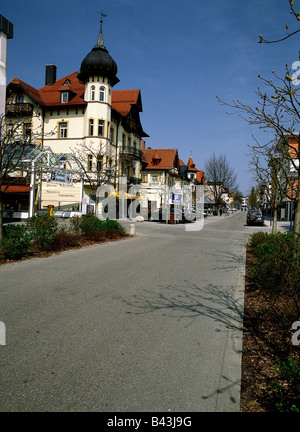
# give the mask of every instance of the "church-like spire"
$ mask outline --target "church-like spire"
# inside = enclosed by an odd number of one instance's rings
[[[100,29],[100,30],[96,44],[95,43],[94,49],[106,49],[104,42],[102,30],[103,18],[104,17],[108,16],[101,11]]]

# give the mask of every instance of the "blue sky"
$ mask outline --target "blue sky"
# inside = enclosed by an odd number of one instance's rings
[[[104,20],[103,29],[104,39],[107,49],[118,65],[118,77],[121,81],[113,89],[141,89],[143,108],[141,119],[144,130],[150,135],[145,144],[153,148],[178,148],[180,158],[186,163],[191,154],[198,169],[204,169],[205,162],[213,152],[225,154],[238,175],[239,189],[246,195],[254,183],[249,171],[249,144],[253,143],[252,133],[259,137],[256,131],[237,116],[227,116],[225,108],[218,103],[216,96],[228,102],[235,98],[255,106],[256,100],[255,92],[259,84],[258,73],[265,77],[271,77],[272,69],[283,77],[286,64],[290,65],[299,58],[299,35],[279,44],[257,44],[259,33],[268,39],[275,39],[285,34],[285,24],[289,23],[291,31],[298,28],[298,23],[290,14],[288,0],[218,0],[213,2],[201,0],[65,0],[46,2],[39,0],[1,0],[0,13],[14,24],[14,38],[8,41],[7,83],[16,77],[37,88],[44,86],[45,64],[56,64],[58,79],[79,69],[81,62],[97,40],[101,10],[108,15]]]

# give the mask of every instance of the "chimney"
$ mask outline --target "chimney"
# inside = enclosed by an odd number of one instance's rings
[[[142,140],[141,143],[141,148],[143,152],[145,149],[145,140]]]
[[[45,80],[45,85],[51,84],[51,85],[55,83],[56,81],[56,73],[57,67],[54,65],[46,65]]]

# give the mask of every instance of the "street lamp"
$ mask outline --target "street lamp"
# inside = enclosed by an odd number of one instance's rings
[[[110,218],[108,217],[109,211],[109,185],[110,175],[112,170],[110,166],[109,166],[105,168],[104,169],[104,170],[107,174],[107,218]]]
[[[132,219],[132,190],[131,188],[135,185],[132,183],[129,185],[130,189],[130,197],[131,201],[130,210],[131,208],[130,214],[131,212],[130,217],[131,221]]]

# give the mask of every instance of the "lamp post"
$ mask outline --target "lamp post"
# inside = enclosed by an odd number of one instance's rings
[[[129,186],[130,188],[130,198],[131,202],[130,207],[131,211],[130,212],[130,218],[132,221],[132,190],[131,188],[135,185],[132,183],[131,182]]]
[[[108,214],[109,216],[109,187],[110,175],[112,170],[110,166],[109,166],[105,168],[104,169],[104,170],[107,174],[107,217],[109,220]]]

